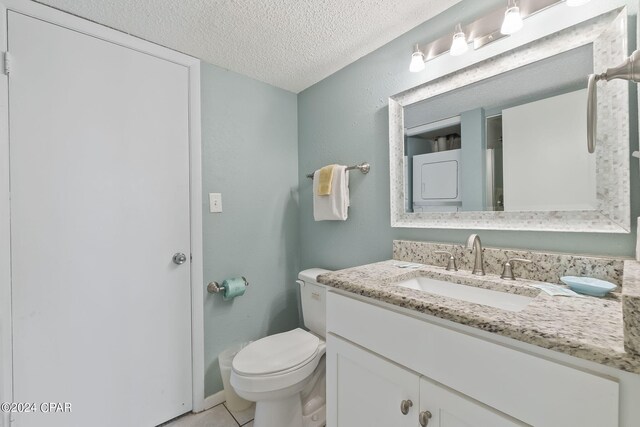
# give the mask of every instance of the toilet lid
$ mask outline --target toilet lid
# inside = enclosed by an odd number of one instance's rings
[[[244,375],[263,375],[272,374],[291,369],[297,366],[305,364],[317,354],[320,340],[314,335],[299,328],[287,332],[269,336],[254,342],[241,350],[234,358],[232,364],[234,370],[238,373]]]

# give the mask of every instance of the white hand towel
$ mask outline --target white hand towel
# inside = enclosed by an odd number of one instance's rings
[[[313,192],[314,216],[315,221],[332,220],[339,220],[344,221],[348,218],[349,196],[349,174],[344,165],[336,165],[333,171],[331,195],[318,195],[319,175],[319,170],[315,171],[314,175]]]

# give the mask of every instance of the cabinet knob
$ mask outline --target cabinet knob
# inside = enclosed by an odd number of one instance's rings
[[[428,425],[429,421],[432,417],[432,415],[430,411],[423,411],[419,413],[419,422],[420,426],[425,427]]]
[[[402,414],[407,415],[409,411],[409,409],[413,406],[413,402],[410,400],[403,400],[401,403],[400,407]]]

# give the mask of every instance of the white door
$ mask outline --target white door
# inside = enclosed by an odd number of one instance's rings
[[[190,254],[189,222],[188,71],[186,67],[18,13],[8,12],[8,44],[13,66],[9,77],[14,401],[37,403],[37,414],[15,414],[16,426],[75,427],[152,426],[192,409],[191,365],[190,288],[189,261],[180,266],[172,262],[173,253]],[[71,403],[71,413],[41,413],[43,402]]]
[[[446,388],[423,377],[420,380],[420,411],[430,414],[422,419],[428,427],[521,427],[526,425],[463,395]]]
[[[328,410],[327,427],[416,427],[418,419],[419,377],[414,373],[330,334],[327,343],[327,405]],[[403,409],[403,401],[407,403]]]

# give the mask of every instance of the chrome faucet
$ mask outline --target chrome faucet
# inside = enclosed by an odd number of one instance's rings
[[[467,249],[471,249],[475,254],[474,266],[472,273],[476,275],[484,276],[485,274],[483,259],[483,251],[480,239],[477,234],[473,234],[469,236],[466,245]]]

